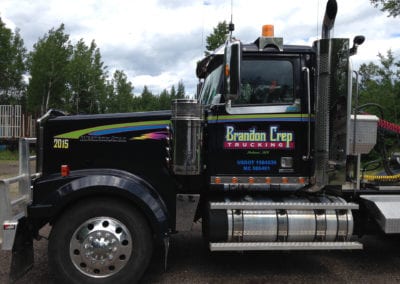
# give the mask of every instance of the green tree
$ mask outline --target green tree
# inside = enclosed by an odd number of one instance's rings
[[[20,36],[18,29],[14,33],[4,25],[0,17],[0,104],[12,104],[16,103],[20,104],[24,99],[26,85],[23,79],[23,76],[26,71],[25,61],[26,57],[26,51],[23,40]]]
[[[166,110],[171,109],[171,97],[167,90],[165,89],[160,93],[159,100],[159,109],[162,110]]]
[[[117,107],[115,95],[114,90],[113,82],[112,80],[106,82],[105,88],[104,92],[100,95],[102,95],[101,101],[105,103],[100,103],[100,108],[99,112],[102,113],[108,113],[117,112]]]
[[[179,81],[177,88],[177,99],[181,99],[185,98],[185,89],[184,85],[182,81]]]
[[[389,14],[388,16],[397,17],[399,14],[400,16],[400,1],[398,0],[370,0],[372,4],[376,7],[381,7],[381,11],[386,12],[390,13]]]
[[[173,85],[170,90],[170,94],[171,100],[177,99],[177,95],[176,90],[174,85]]]
[[[369,103],[376,103],[382,106],[385,111],[385,119],[389,120],[395,123],[399,123],[400,99],[400,61],[397,62],[391,50],[388,50],[386,55],[378,54],[379,60],[379,64],[372,63],[364,64],[360,66],[359,72],[361,76],[360,93],[360,104]],[[380,113],[373,109],[367,111],[380,115]]]
[[[128,81],[126,74],[120,70],[116,70],[113,75],[113,78],[110,85],[107,88],[107,92],[109,95],[108,99],[109,101],[109,106],[107,111],[112,113],[115,112],[129,112],[133,111],[134,107],[134,102],[132,93],[133,89],[132,83]]]
[[[178,86],[172,85],[169,93],[165,88],[158,97],[154,96],[153,95],[154,98],[152,102],[152,106],[151,109],[147,108],[147,110],[167,110],[171,109],[171,101],[177,99],[181,99],[186,97],[184,85],[182,81],[179,81]],[[146,92],[148,92],[148,89],[146,89]]]
[[[90,47],[86,45],[82,38],[74,47],[72,57],[68,65],[68,75],[69,97],[71,104],[71,112],[96,113],[100,112],[103,108],[100,104],[104,104],[105,84],[105,72],[101,58],[100,52],[93,40]]]
[[[144,88],[141,94],[140,100],[140,104],[139,104],[141,112],[142,111],[148,111],[155,110],[159,109],[159,106],[157,98],[153,95],[153,93],[149,90],[147,86],[144,86]]]
[[[207,36],[206,41],[207,44],[206,47],[205,55],[207,56],[208,55],[218,47],[226,42],[228,35],[228,25],[225,20],[224,22],[219,22],[216,27],[213,28],[213,33]]]
[[[96,48],[92,57],[92,61],[91,78],[92,85],[91,86],[96,98],[97,108],[97,112],[101,113],[105,113],[107,106],[107,86],[106,82],[107,76],[107,69],[103,62],[101,58],[100,49]],[[133,90],[133,86],[131,85],[131,86]]]
[[[68,65],[68,81],[69,89],[68,100],[71,104],[66,106],[70,107],[69,111],[77,113],[83,112],[87,112],[90,99],[89,87],[90,85],[89,78],[91,58],[91,52],[82,39],[73,47],[73,52],[72,57]]]
[[[38,113],[42,114],[50,108],[64,108],[66,104],[69,104],[69,96],[67,90],[68,64],[70,60],[73,49],[69,39],[69,35],[65,33],[64,23],[59,28],[50,30],[43,38],[40,38],[33,48],[33,51],[29,53],[28,60],[28,69],[30,73],[30,77],[28,89],[28,110],[34,113]]]

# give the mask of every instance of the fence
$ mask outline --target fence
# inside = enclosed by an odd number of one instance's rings
[[[36,156],[30,156],[30,144],[36,144],[36,138],[21,138],[19,141],[19,175],[11,178],[0,180],[0,248],[3,250],[10,250],[12,249],[19,219],[27,214],[26,210],[27,204],[31,203],[31,178],[38,176],[38,173],[32,174],[31,171],[31,162],[35,160]],[[13,190],[11,185],[18,184],[17,190]]]
[[[30,115],[23,115],[21,105],[0,105],[0,139],[16,139],[22,137],[35,137],[35,119]]]

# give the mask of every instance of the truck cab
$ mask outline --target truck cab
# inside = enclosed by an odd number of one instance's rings
[[[351,99],[349,56],[348,39],[323,38],[310,46],[285,45],[282,38],[273,37],[273,26],[267,25],[262,28],[262,35],[252,43],[246,44],[234,39],[228,40],[226,44],[198,63],[197,74],[202,86],[198,96],[198,102],[204,109],[204,162],[203,172],[208,183],[207,192],[201,197],[206,204],[202,230],[211,250],[240,250],[303,249],[307,248],[318,249],[361,249],[360,243],[350,241],[354,224],[352,210],[358,209],[358,205],[337,197],[326,195],[327,190],[344,186],[348,180],[345,165],[348,152],[348,121],[350,117],[349,103]]]
[[[237,49],[236,53],[232,52],[236,58],[231,57],[229,63],[223,54],[214,54],[199,63],[198,74],[200,78],[204,77],[204,85],[199,95],[199,100],[206,110],[207,133],[205,140],[208,150],[206,155],[207,163],[207,172],[213,185],[228,184],[233,187],[252,183],[279,190],[296,190],[308,184],[312,175],[311,150],[314,144],[312,139],[313,119],[314,111],[311,107],[313,103],[311,94],[314,90],[310,75],[315,57],[315,52],[311,47],[301,46],[283,46],[282,39],[267,37],[257,39],[254,43],[244,44],[238,41],[233,42],[221,49],[226,55],[227,49]],[[227,84],[237,84],[232,87]]]

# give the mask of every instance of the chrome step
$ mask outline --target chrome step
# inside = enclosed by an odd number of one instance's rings
[[[209,247],[211,251],[276,251],[299,250],[354,250],[363,249],[363,245],[358,242],[354,242],[348,241],[346,242],[251,242],[229,243],[210,243]]]
[[[343,203],[339,202],[327,203],[319,203],[293,202],[210,202],[210,209],[220,209],[243,210],[348,210],[350,209],[355,210],[359,209],[359,205],[354,203]]]

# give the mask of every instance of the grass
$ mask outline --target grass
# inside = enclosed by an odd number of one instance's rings
[[[0,161],[3,160],[13,160],[17,161],[19,156],[18,155],[18,151],[17,151],[3,150],[5,151],[0,151]]]

